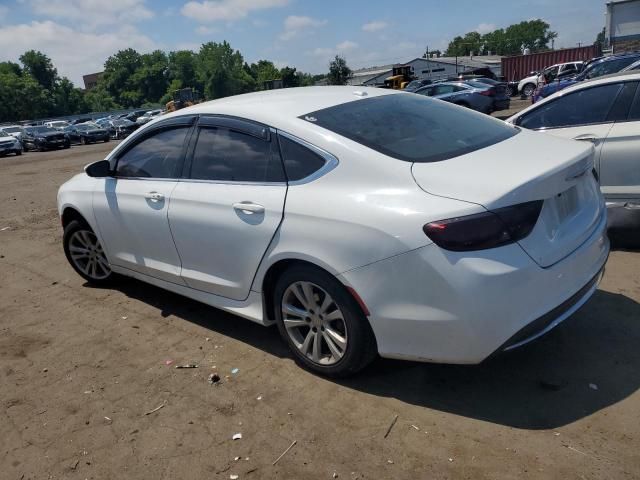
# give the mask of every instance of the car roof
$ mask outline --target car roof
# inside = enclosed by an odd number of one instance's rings
[[[236,116],[265,124],[277,128],[285,129],[297,123],[300,116],[316,111],[353,101],[393,94],[404,94],[401,91],[371,87],[349,86],[319,86],[317,87],[302,87],[271,90],[238,95],[210,101],[185,108],[162,116],[152,121],[149,125],[177,116],[189,114],[216,114]]]
[[[515,120],[515,119],[532,110],[554,99],[578,90],[604,84],[614,83],[618,81],[640,81],[640,72],[632,71],[633,72],[616,73],[600,77],[590,80],[576,83],[564,89],[560,90],[538,102],[533,104],[527,108],[510,117],[507,121]]]

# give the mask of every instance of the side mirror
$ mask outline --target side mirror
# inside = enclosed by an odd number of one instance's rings
[[[112,172],[109,161],[105,160],[103,160],[90,164],[85,167],[85,173],[90,177],[102,178],[112,176]]]

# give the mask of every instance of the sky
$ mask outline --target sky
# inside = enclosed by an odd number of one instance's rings
[[[427,48],[444,50],[453,37],[474,30],[483,33],[525,20],[542,18],[559,34],[554,47],[560,48],[592,43],[604,25],[605,0],[448,0],[198,0],[0,0],[0,61],[16,61],[23,52],[31,49],[40,50],[51,57],[60,74],[68,77],[78,86],[83,86],[81,75],[101,71],[106,57],[129,46],[139,51],[190,49],[197,51],[203,42],[227,40],[250,63],[262,59],[272,60],[279,68],[288,65],[309,73],[328,72],[328,63],[337,54],[343,55],[352,69],[408,61],[423,54]]]

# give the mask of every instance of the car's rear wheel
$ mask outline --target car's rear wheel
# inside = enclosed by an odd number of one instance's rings
[[[18,156],[22,155],[22,150],[16,150],[15,153],[16,156]]]
[[[525,96],[530,97],[533,93],[535,91],[536,87],[534,84],[528,83],[530,84],[526,84],[523,88],[522,91]]]
[[[77,220],[73,220],[64,228],[63,243],[64,251],[68,261],[77,273],[90,283],[97,284],[108,284],[113,278],[113,273],[100,242],[91,228],[84,222]]]
[[[377,354],[375,338],[367,319],[360,307],[346,288],[331,275],[321,269],[305,265],[297,265],[284,272],[277,281],[274,293],[274,301],[276,317],[280,333],[291,349],[296,360],[305,367],[315,372],[334,377],[344,377],[358,372],[374,359]]]

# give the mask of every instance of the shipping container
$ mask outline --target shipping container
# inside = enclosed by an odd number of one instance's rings
[[[502,74],[507,81],[518,81],[528,76],[531,71],[541,71],[545,68],[559,63],[563,63],[575,61],[588,61],[595,57],[600,55],[599,47],[593,45],[583,47],[548,51],[526,55],[512,56],[502,58]]]

